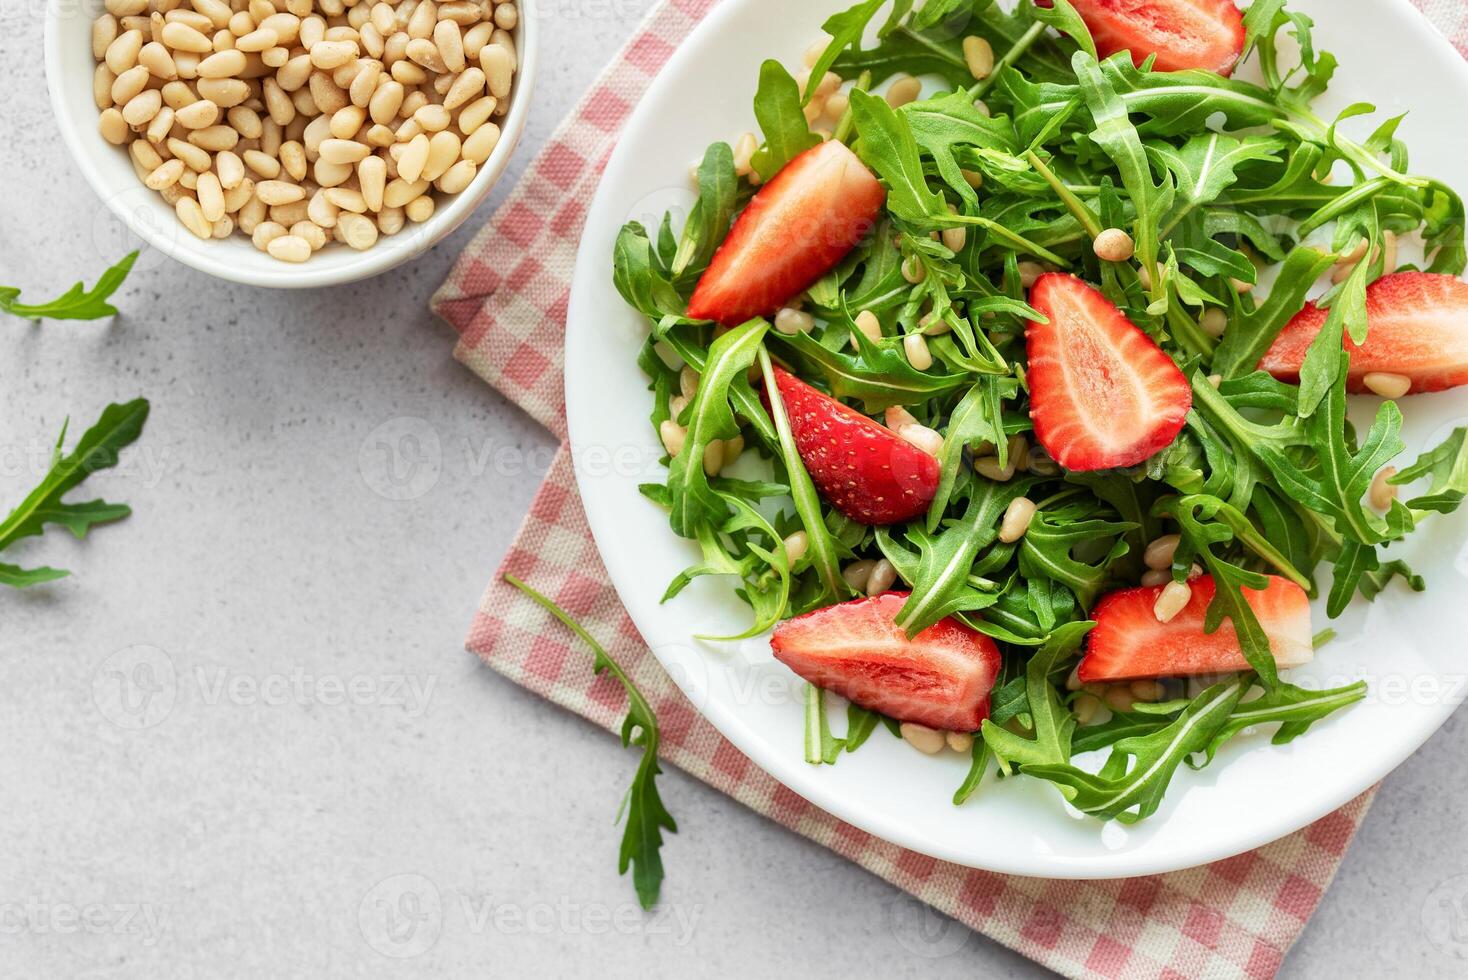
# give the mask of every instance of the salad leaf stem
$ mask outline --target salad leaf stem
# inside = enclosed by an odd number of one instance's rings
[[[594,653],[593,669],[596,674],[609,673],[621,684],[628,698],[628,712],[621,729],[622,746],[639,745],[642,749],[642,756],[618,817],[625,813],[626,824],[619,854],[619,874],[625,874],[632,866],[634,886],[643,909],[650,909],[656,906],[665,872],[659,852],[663,843],[662,830],[677,833],[676,823],[662,802],[655,779],[661,773],[658,758],[660,732],[654,711],[634,682],[588,631],[554,602],[512,574],[506,573],[503,580],[524,594],[578,636]]]

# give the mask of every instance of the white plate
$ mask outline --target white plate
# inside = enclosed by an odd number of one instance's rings
[[[968,767],[957,754],[926,758],[879,730],[861,750],[823,768],[803,762],[800,685],[759,640],[715,647],[690,637],[739,633],[749,624],[747,609],[732,595],[729,579],[703,578],[666,606],[658,602],[669,579],[698,559],[695,546],[671,533],[664,512],[638,494],[638,483],[662,480],[645,379],[633,361],[648,326],[621,299],[612,285],[610,256],[617,229],[631,217],[652,225],[665,210],[691,204],[688,167],[708,143],[756,130],[751,107],[759,63],[770,56],[794,65],[826,16],[847,5],[839,0],[797,4],[776,0],[725,0],[678,50],[631,118],[610,162],[588,218],[571,297],[567,339],[567,410],[580,487],[591,527],[617,591],[648,644],[701,712],[747,756],[798,794],[865,831],[936,858],[999,872],[1060,878],[1118,877],[1167,872],[1229,857],[1294,832],[1349,801],[1395,768],[1445,721],[1468,687],[1464,640],[1468,633],[1468,514],[1436,519],[1402,552],[1428,578],[1430,590],[1418,596],[1396,584],[1374,604],[1356,603],[1335,626],[1341,634],[1296,681],[1326,686],[1363,677],[1373,682],[1370,699],[1329,719],[1289,746],[1273,747],[1260,735],[1237,739],[1203,772],[1180,771],[1159,814],[1135,826],[1101,823],[1069,811],[1054,787],[1036,779],[987,780],[969,804],[954,808],[949,799]],[[1468,146],[1460,110],[1468,96],[1468,67],[1405,0],[1350,3],[1294,0],[1317,21],[1316,42],[1343,61],[1326,108],[1335,110],[1357,100],[1376,102],[1380,118],[1412,110],[1400,133],[1412,149],[1412,168],[1468,191]],[[1454,393],[1410,398],[1405,436],[1411,455],[1441,437],[1468,414],[1468,398]],[[839,735],[841,712],[831,712]]]

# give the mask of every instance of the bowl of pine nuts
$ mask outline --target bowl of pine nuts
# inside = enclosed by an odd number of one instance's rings
[[[45,59],[52,106],[67,147],[106,206],[147,243],[195,269],[232,281],[277,288],[323,287],[377,275],[423,252],[464,222],[501,176],[524,128],[537,62],[533,0],[77,0],[46,6]]]

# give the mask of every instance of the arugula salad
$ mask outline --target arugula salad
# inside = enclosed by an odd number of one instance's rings
[[[1338,64],[1312,41],[1312,20],[1278,0],[1151,0],[1135,4],[969,0],[867,0],[831,16],[799,72],[766,60],[753,103],[761,134],[708,147],[696,169],[698,196],[684,227],[626,224],[615,243],[614,283],[651,326],[637,361],[651,382],[651,422],[666,449],[667,482],[642,487],[702,557],[667,586],[666,602],[698,576],[722,576],[753,612],[746,639],[772,631],[774,655],[807,681],[806,759],[830,765],[884,726],[925,752],[968,752],[973,763],[953,802],[969,800],[988,773],[1048,780],[1074,809],[1101,819],[1139,820],[1156,812],[1179,765],[1205,766],[1224,742],[1266,723],[1281,744],[1366,696],[1365,682],[1323,691],[1291,684],[1282,671],[1307,662],[1331,634],[1311,624],[1310,599],[1322,597],[1329,618],[1392,587],[1422,590],[1427,583],[1386,550],[1468,493],[1468,448],[1462,428],[1415,460],[1403,459],[1401,399],[1468,383],[1468,305],[1463,200],[1447,185],[1414,171],[1394,117],[1353,141],[1340,123],[1376,110],[1360,103],[1329,119],[1314,109]],[[1369,427],[1347,419],[1347,393],[1371,395]],[[845,736],[832,735],[826,691],[847,700]],[[1421,263],[1399,262],[1398,239],[1421,244]],[[1099,769],[1072,760],[1096,749],[1110,753]]]

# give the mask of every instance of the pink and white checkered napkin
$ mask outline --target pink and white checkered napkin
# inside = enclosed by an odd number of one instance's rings
[[[592,540],[575,484],[569,449],[563,444],[501,569],[521,577],[553,597],[602,641],[650,699],[662,724],[665,759],[776,821],[838,852],[943,912],[1063,975],[1088,978],[1270,978],[1307,923],[1337,869],[1371,801],[1373,790],[1303,831],[1252,852],[1190,871],[1117,881],[1054,881],[1000,875],[947,864],[880,840],[816,808],[756,767],[694,710],[643,643],[613,590]],[[566,436],[563,387],[564,326],[573,267],[584,217],[620,127],[675,47],[711,9],[717,0],[663,0],[548,143],[502,208],[475,238],[433,300],[433,308],[460,333],[455,356],[562,439]],[[627,703],[616,681],[592,676],[590,656],[571,647],[563,630],[496,575],[481,602],[466,645],[490,666],[530,689],[611,730],[619,728]],[[1468,55],[1468,4],[1463,0],[1413,0]]]

